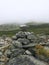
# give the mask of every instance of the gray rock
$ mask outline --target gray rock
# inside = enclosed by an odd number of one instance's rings
[[[13,49],[12,51],[11,58],[17,57],[18,56],[24,54],[25,50],[23,49]]]
[[[12,36],[12,40],[17,40],[17,37],[16,36]]]
[[[22,47],[22,46],[21,42],[17,40],[18,41],[14,41],[12,42],[13,46],[17,48]]]
[[[0,50],[0,58],[3,54]]]
[[[24,32],[21,31],[17,33],[16,36],[18,38],[24,38],[26,36]]]
[[[26,45],[30,43],[30,41],[28,39],[24,38],[23,39],[19,38],[18,41],[20,42],[24,45]]]
[[[10,58],[12,53],[11,50],[9,50],[9,49],[5,51],[4,55],[8,57],[9,58]]]
[[[20,56],[14,58],[9,61],[6,65],[36,65],[26,56],[22,56],[24,55]]]

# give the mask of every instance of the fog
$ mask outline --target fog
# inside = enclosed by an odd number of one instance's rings
[[[0,24],[11,23],[20,23],[18,24],[23,23],[25,23],[31,21],[42,23],[40,22],[44,23],[43,22],[49,23],[49,0],[0,0]]]

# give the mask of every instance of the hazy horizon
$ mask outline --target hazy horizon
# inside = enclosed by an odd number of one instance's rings
[[[17,23],[22,24],[30,21],[33,22],[31,21],[38,23],[49,23],[49,0],[0,0],[0,24],[11,23]]]

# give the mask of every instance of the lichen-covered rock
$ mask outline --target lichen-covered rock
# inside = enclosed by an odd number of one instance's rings
[[[12,53],[11,50],[7,49],[4,54],[6,56],[9,58],[10,58]]]
[[[19,56],[9,60],[9,62],[5,65],[36,65],[26,56],[22,56],[24,55],[20,56]]]
[[[30,43],[31,42],[27,39],[25,38],[21,39],[23,38],[19,38],[18,41],[20,42],[24,45],[26,45]]]
[[[13,46],[16,48],[22,47],[22,43],[21,42],[17,40],[18,41],[12,41]]]
[[[11,58],[12,58],[16,57],[25,53],[25,50],[23,49],[21,49],[17,48],[19,49],[13,49],[12,51]]]
[[[49,62],[49,51],[43,49],[43,46],[39,45],[39,42],[41,42],[40,38],[38,37],[33,33],[32,32],[24,32],[24,31],[21,31],[17,33],[16,34],[15,36],[12,36],[12,39],[9,38],[7,39],[7,38],[5,39],[3,38],[2,40],[4,39],[4,41],[0,42],[0,49],[1,51],[0,51],[0,59],[1,61],[0,61],[0,65],[36,65],[36,63],[34,64],[34,62],[33,62],[34,60],[33,60],[33,56],[40,60],[42,59],[43,60],[45,59],[47,61]],[[45,55],[43,56],[43,54]],[[9,40],[9,39],[11,39]],[[5,43],[5,42],[7,42]],[[4,52],[2,53],[2,52]],[[46,56],[48,56],[46,57]],[[41,59],[40,58],[41,57]],[[45,58],[43,59],[43,58]],[[43,39],[42,39],[43,40]],[[38,42],[38,43],[37,42]],[[40,43],[41,44],[41,43]],[[43,44],[43,43],[42,44]],[[46,52],[45,52],[46,51]],[[31,56],[31,57],[30,56]],[[45,57],[44,56],[45,56]],[[38,57],[38,58],[37,57]],[[32,60],[31,59],[32,59]],[[36,61],[36,60],[35,61]]]

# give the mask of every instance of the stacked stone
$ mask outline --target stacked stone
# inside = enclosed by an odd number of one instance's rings
[[[10,47],[10,53],[9,50],[6,52],[5,53],[9,59],[9,63],[8,61],[6,65],[30,65],[31,62],[31,65],[36,65],[31,61],[30,60],[27,56],[28,55],[32,55],[32,54],[28,49],[30,42],[31,44],[36,43],[35,41],[37,40],[36,35],[35,37],[34,33],[29,32],[25,32],[19,31],[21,32],[16,33],[16,35],[12,37],[12,43]],[[27,48],[27,46],[28,46],[28,47]],[[26,60],[26,58],[27,58],[27,59]],[[29,60],[28,61],[28,59],[29,59]]]
[[[33,64],[35,63],[29,59],[29,56],[36,56],[35,53],[36,55],[34,48],[35,45],[37,45],[37,42],[39,45],[38,41],[39,43],[39,37],[38,37],[32,32],[23,32],[21,31],[15,34],[17,35],[13,36],[12,37],[12,41],[11,39],[10,44],[8,40],[7,45],[8,46],[4,45],[6,46],[2,45],[5,46],[1,48],[3,49],[0,48],[2,51],[0,51],[0,65],[35,65],[37,64]],[[8,37],[8,39],[9,39],[9,38]],[[7,39],[6,38],[6,40],[7,40]]]

